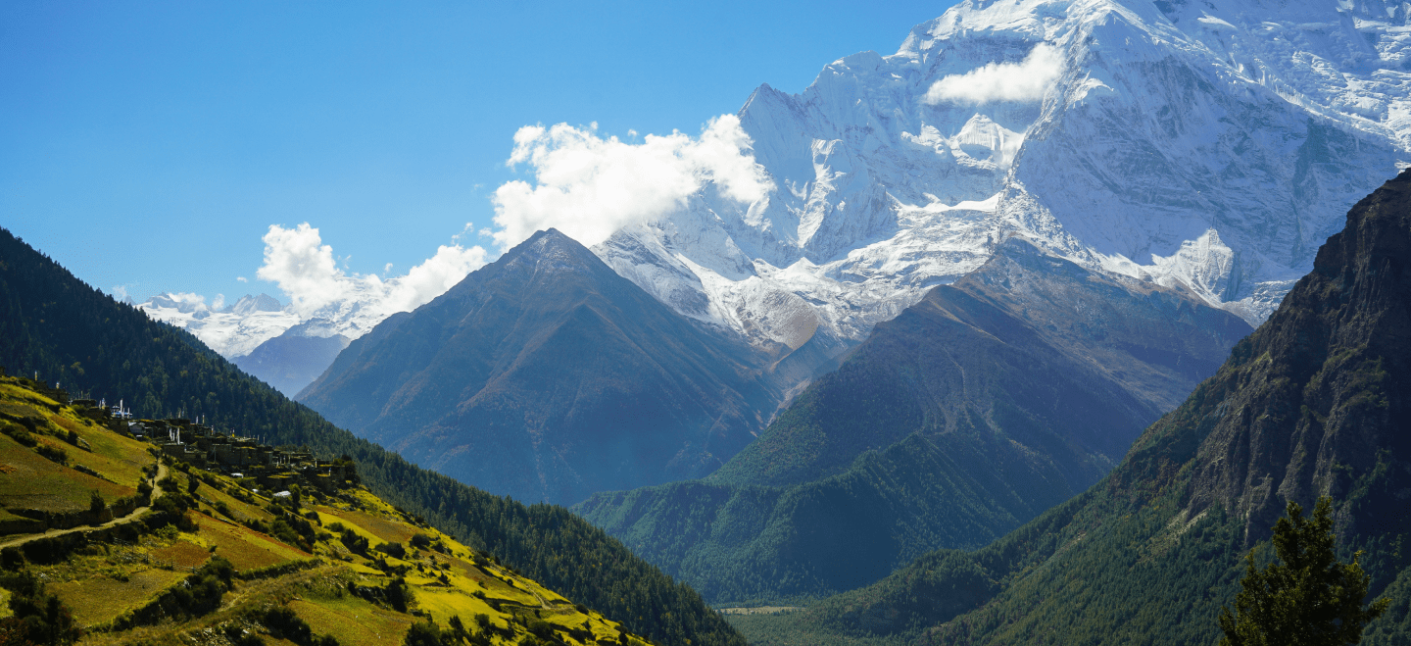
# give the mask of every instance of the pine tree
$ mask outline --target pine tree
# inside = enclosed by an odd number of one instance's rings
[[[1236,598],[1235,613],[1223,607],[1218,621],[1224,634],[1219,646],[1327,646],[1355,644],[1360,640],[1365,624],[1383,613],[1389,604],[1390,599],[1380,599],[1363,608],[1370,578],[1357,563],[1362,552],[1357,552],[1349,564],[1340,563],[1335,552],[1335,537],[1332,531],[1331,498],[1324,495],[1317,501],[1312,519],[1303,519],[1301,506],[1291,500],[1287,507],[1287,517],[1280,519],[1274,527],[1273,543],[1279,563],[1272,563],[1262,570],[1255,568],[1253,549],[1247,557],[1247,572]]]

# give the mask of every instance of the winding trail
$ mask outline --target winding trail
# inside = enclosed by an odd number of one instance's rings
[[[149,506],[139,507],[123,517],[114,519],[100,525],[94,526],[88,525],[60,530],[47,531],[41,534],[26,535],[0,543],[0,548],[18,546],[38,539],[49,538],[82,531],[91,531],[113,527],[133,522],[144,512],[150,510],[150,502]],[[158,471],[153,483],[154,488],[152,496],[153,501],[161,497],[163,493],[158,483],[169,474],[165,464],[157,461]]]

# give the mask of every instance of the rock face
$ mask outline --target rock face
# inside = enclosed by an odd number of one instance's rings
[[[715,604],[829,593],[871,582],[928,550],[940,547],[977,548],[1095,483],[1118,461],[1141,429],[1178,403],[1200,379],[1214,372],[1235,342],[1252,330],[1242,320],[1191,295],[1130,280],[1107,278],[1045,254],[1026,241],[1011,239],[982,268],[953,285],[938,287],[895,319],[882,324],[832,372],[813,384],[752,444],[703,482],[670,484],[638,491],[598,494],[574,509],[661,567],[691,584]]]
[[[1333,495],[1342,558],[1366,549],[1362,563],[1373,579],[1372,595],[1390,595],[1394,607],[1369,628],[1364,644],[1399,644],[1411,639],[1411,556],[1401,547],[1411,530],[1405,502],[1411,498],[1411,344],[1411,173],[1405,172],[1353,207],[1344,228],[1318,251],[1312,272],[1300,280],[1265,324],[1234,348],[1228,361],[1181,405],[1147,430],[1107,480],[976,553],[935,552],[874,585],[815,605],[808,615],[787,620],[798,633],[905,635],[933,644],[993,644],[1029,641],[1038,635],[1054,643],[1213,643],[1217,635],[1216,613],[1235,595],[1248,548],[1267,537],[1289,500],[1310,508],[1318,495]]]
[[[1263,536],[1291,499],[1306,505],[1323,493],[1347,499],[1363,479],[1383,477],[1401,483],[1396,489],[1401,506],[1411,490],[1411,375],[1411,174],[1405,173],[1354,206],[1344,231],[1331,237],[1318,253],[1313,268],[1251,341],[1237,348],[1229,367],[1203,388],[1206,395],[1198,412],[1213,422],[1193,460],[1188,509],[1192,515],[1218,505],[1244,521],[1244,532],[1249,541]],[[1356,522],[1377,519],[1343,516],[1357,532]],[[1385,465],[1392,473],[1376,476],[1378,465]]]
[[[614,272],[582,246],[554,230],[539,233],[415,312],[394,315],[350,345],[300,399],[357,434],[388,446],[416,462],[492,492],[522,500],[573,503],[597,491],[636,487],[707,474],[749,442],[778,404],[780,393],[769,384],[764,359],[748,348],[681,317]]]
[[[709,189],[678,211],[653,223],[626,229],[593,249],[611,266],[684,314],[734,327],[762,346],[777,342],[794,347],[816,335],[840,351],[924,296],[933,286],[951,282],[981,266],[1015,232],[1084,268],[1179,285],[1256,323],[1264,319],[1295,279],[1309,271],[1318,244],[1339,229],[1346,210],[1409,159],[1411,140],[1411,42],[1402,37],[1411,15],[1402,3],[1317,1],[965,0],[936,19],[915,27],[895,54],[859,53],[828,64],[809,88],[794,96],[762,85],[739,111],[739,121],[776,190],[760,201],[743,205]]]

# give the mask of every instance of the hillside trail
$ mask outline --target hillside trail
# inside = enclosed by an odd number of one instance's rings
[[[45,533],[28,535],[0,543],[0,549],[9,547],[18,546],[38,539],[49,538],[82,531],[91,531],[109,528],[133,522],[144,512],[150,510],[150,502],[148,506],[140,507],[135,509],[130,513],[120,518],[116,518],[100,525],[94,526],[87,525],[68,529],[47,531]],[[158,471],[153,483],[154,488],[152,496],[153,501],[161,497],[163,493],[158,483],[169,474],[165,464],[157,461]]]

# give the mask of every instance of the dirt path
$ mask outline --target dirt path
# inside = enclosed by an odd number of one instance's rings
[[[41,534],[34,534],[12,539],[0,544],[0,548],[4,548],[21,545],[38,539],[54,537],[76,532],[97,530],[117,526],[135,521],[142,513],[149,510],[151,506],[143,506],[120,518],[116,518],[98,526],[83,526],[60,530],[51,530]],[[155,484],[168,475],[168,468],[158,460],[158,471],[155,479],[152,497],[154,501],[162,495],[161,487]]]

